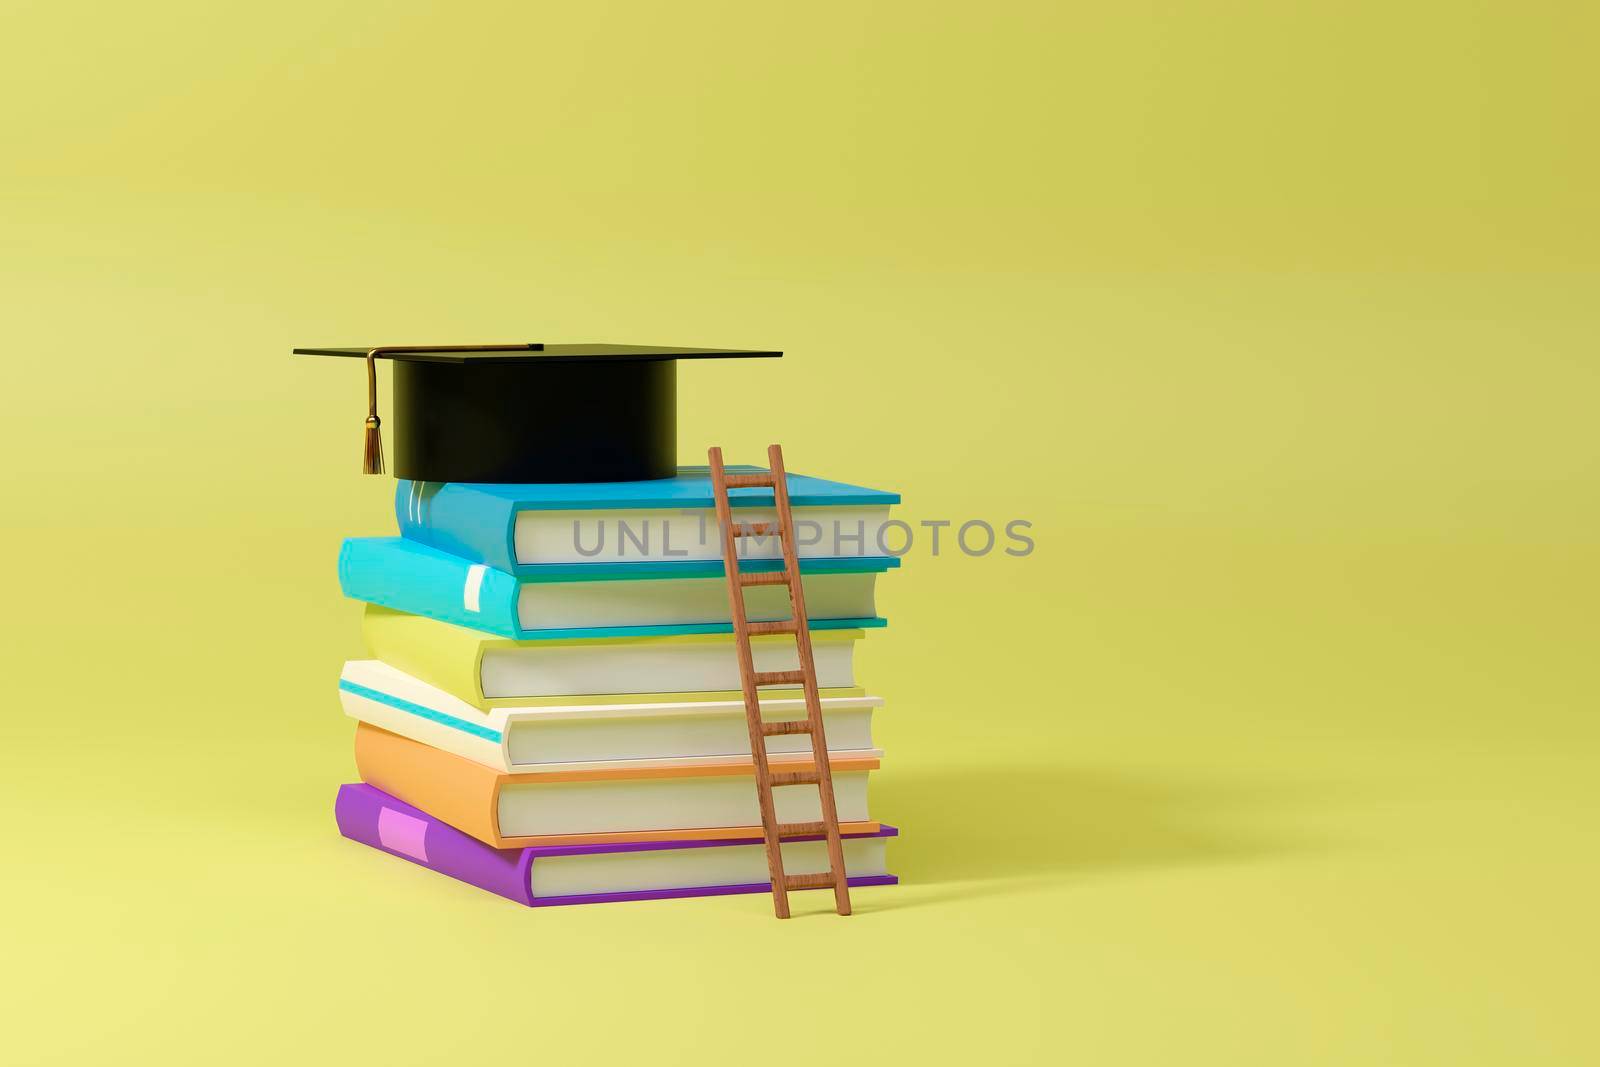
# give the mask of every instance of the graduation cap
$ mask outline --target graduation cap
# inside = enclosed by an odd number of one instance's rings
[[[676,366],[679,359],[779,357],[779,351],[592,344],[519,344],[511,345],[389,346],[370,348],[295,348],[297,354],[359,358],[366,360],[368,407],[363,463],[364,473],[383,473],[384,465],[377,410],[376,359],[394,362],[394,401],[397,417],[394,471],[397,477],[419,481],[499,483],[625,481],[670,478],[676,474]]]

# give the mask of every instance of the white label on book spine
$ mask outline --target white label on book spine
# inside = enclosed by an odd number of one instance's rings
[[[463,602],[466,610],[475,613],[480,612],[480,591],[487,569],[485,565],[475,564],[469,567],[463,590]]]

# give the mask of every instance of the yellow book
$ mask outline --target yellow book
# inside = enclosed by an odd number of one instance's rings
[[[519,641],[369,604],[362,629],[371,656],[485,711],[494,707],[617,702],[618,695],[639,703],[739,699],[741,684],[733,634],[721,634]],[[813,631],[812,644],[821,696],[862,696],[853,676],[853,651],[864,630]],[[751,639],[757,671],[796,671],[799,666],[794,640],[786,635],[762,635]],[[798,689],[762,689],[763,698],[795,697]]]

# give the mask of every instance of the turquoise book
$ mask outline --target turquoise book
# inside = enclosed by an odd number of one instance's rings
[[[337,564],[342,591],[353,599],[515,640],[636,637],[732,633],[730,606],[722,561],[673,560],[591,564],[543,564],[523,567],[516,575],[403,537],[346,539]],[[899,565],[899,559],[883,556],[804,558],[800,562],[809,625],[815,630],[876,628],[887,624],[875,611],[876,576]],[[746,610],[751,621],[772,621],[791,617],[786,587],[774,584],[745,589]],[[782,570],[781,559],[753,559],[740,564],[747,571]]]

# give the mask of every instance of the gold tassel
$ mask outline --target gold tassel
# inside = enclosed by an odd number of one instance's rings
[[[381,438],[380,421],[376,416],[371,416],[366,419],[365,427],[362,470],[364,474],[383,474],[385,470]]]
[[[362,470],[364,474],[383,474],[385,469],[381,435],[381,422],[376,411],[377,399],[375,357],[378,350],[374,349],[367,352],[367,369],[369,413],[365,421],[365,425]]]

